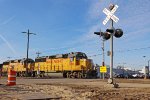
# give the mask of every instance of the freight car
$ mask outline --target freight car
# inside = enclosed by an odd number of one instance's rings
[[[35,61],[31,59],[28,59],[28,68],[26,65],[27,60],[24,58],[25,59],[13,60],[7,61],[3,63],[3,73],[6,74],[10,67],[14,67],[12,68],[17,72],[17,76],[25,76],[27,70],[29,76],[39,76],[44,77],[46,74],[54,72],[57,73],[62,73],[64,78],[96,78],[97,74],[95,69],[94,71],[93,62],[92,60],[87,58],[86,54],[81,52],[73,52],[65,54],[60,54],[51,56],[47,56],[39,57],[35,58]]]
[[[8,60],[4,62],[3,61],[3,65],[2,72],[3,76],[6,76],[9,69],[11,68],[17,72],[17,76],[25,76],[26,74],[26,69],[28,68],[29,73],[32,68],[33,70],[34,64],[34,60],[33,60],[29,58],[28,61],[28,67],[26,67],[26,63],[27,61],[24,57],[23,59],[9,60]]]

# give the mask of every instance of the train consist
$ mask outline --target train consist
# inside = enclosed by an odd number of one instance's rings
[[[25,59],[11,60],[3,62],[2,67],[2,71],[3,75],[6,75],[8,70],[13,67],[13,69],[17,72],[17,76],[25,76],[27,71],[29,76],[38,76],[36,75],[44,76],[49,73],[55,72],[58,73],[62,73],[64,78],[96,78],[97,74],[95,69],[94,71],[93,62],[92,60],[87,58],[86,54],[81,52],[72,52],[70,53],[65,54],[61,54],[50,56],[44,56],[35,58],[35,60],[29,59],[28,58],[28,63],[27,65],[27,60]]]

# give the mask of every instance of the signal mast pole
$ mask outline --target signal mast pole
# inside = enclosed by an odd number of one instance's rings
[[[114,83],[113,80],[113,34],[115,33],[111,33],[110,42],[110,53],[111,51],[110,58],[110,82],[109,83],[113,84]],[[113,20],[111,18],[111,29],[113,29]]]

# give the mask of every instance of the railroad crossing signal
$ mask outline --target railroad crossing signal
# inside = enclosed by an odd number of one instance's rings
[[[111,19],[115,22],[117,23],[119,20],[119,18],[114,15],[115,12],[119,6],[117,5],[115,5],[111,11],[110,11],[105,8],[104,9],[103,11],[107,16],[103,22],[104,26],[109,20],[110,19]]]

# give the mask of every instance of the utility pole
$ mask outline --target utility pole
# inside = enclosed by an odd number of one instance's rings
[[[102,66],[100,67],[100,75],[102,75],[103,76],[103,80],[105,78],[104,73],[106,73],[107,72],[107,68],[105,67],[105,53],[104,53],[104,41],[110,38],[109,35],[108,36],[106,32],[102,32],[100,31],[100,32],[94,32],[94,34],[99,35],[100,36],[100,39],[102,37],[102,39],[101,40],[102,42],[101,43],[102,43],[101,48],[102,48]],[[103,73],[101,74],[101,73]],[[103,74],[103,75],[102,74]],[[102,77],[101,77],[102,78]]]
[[[36,51],[37,57],[38,59],[40,54],[42,54],[38,51],[37,53]]]
[[[7,67],[9,67],[7,70],[7,72],[9,68],[10,70],[11,65],[10,67],[11,60],[9,59],[12,57],[6,57],[10,60],[8,60],[9,62],[9,66]]]
[[[150,60],[148,60],[148,66],[149,68],[149,64]]]
[[[26,76],[28,76],[28,58],[29,46],[29,37],[31,34],[36,35],[35,33],[30,33],[29,30],[29,28],[27,32],[23,32],[21,33],[26,33],[27,35],[27,50],[26,63]]]
[[[11,57],[6,57],[10,60]]]
[[[38,69],[37,74],[39,77],[40,71],[40,65],[38,61]],[[37,53],[36,51],[37,57],[38,59],[40,54],[42,54],[38,51]]]
[[[148,60],[148,77],[150,78],[149,72],[150,70],[149,64],[150,60]]]
[[[102,62],[102,66],[105,66],[105,60],[104,47],[104,41],[105,41],[102,37],[102,55],[103,53]],[[103,79],[105,79],[105,74],[103,72]]]
[[[147,70],[146,65],[145,63],[144,67],[145,73],[144,71],[145,74],[144,79],[147,79],[147,75],[146,70]],[[145,61],[146,56],[143,56],[143,57]]]
[[[12,57],[7,57],[9,60],[8,59],[9,63],[10,65],[10,58]]]

